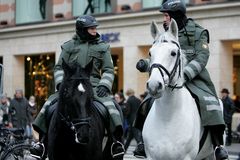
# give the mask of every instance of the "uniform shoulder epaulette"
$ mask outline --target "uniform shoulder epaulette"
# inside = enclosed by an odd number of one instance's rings
[[[73,48],[74,44],[74,40],[71,39],[71,40],[64,42],[61,47],[66,50],[68,50],[72,48]]]
[[[196,39],[200,39],[200,37],[204,31],[205,31],[207,35],[207,40],[208,38],[207,42],[209,43],[210,40],[209,35],[209,31],[208,30],[204,28],[200,25],[196,23],[195,22],[196,30],[195,37]]]
[[[101,47],[102,48],[105,50],[106,50],[110,47],[109,43],[105,42],[107,41],[99,40],[98,43]]]

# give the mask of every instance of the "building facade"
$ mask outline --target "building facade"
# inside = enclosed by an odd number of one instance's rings
[[[153,41],[150,32],[150,24],[153,19],[159,24],[159,28],[163,31],[162,26],[162,15],[158,10],[162,0],[105,0],[107,1],[95,0],[90,1],[82,0],[22,0],[0,0],[0,61],[4,67],[4,92],[12,97],[16,88],[24,89],[26,96],[34,95],[38,97],[41,104],[54,91],[53,76],[52,70],[61,52],[61,44],[71,39],[75,32],[75,21],[76,17],[85,13],[94,15],[99,22],[98,32],[102,35],[102,39],[110,43],[115,69],[115,82],[113,91],[126,90],[130,88],[134,89],[137,96],[145,91],[145,84],[148,77],[148,73],[141,73],[137,71],[135,67],[138,60],[148,56],[148,51]],[[208,29],[210,34],[210,58],[207,67],[219,95],[222,88],[227,88],[231,91],[231,95],[240,95],[240,1],[226,0],[211,0],[207,1],[199,0],[186,0],[187,6],[187,16],[193,18],[201,25]]]

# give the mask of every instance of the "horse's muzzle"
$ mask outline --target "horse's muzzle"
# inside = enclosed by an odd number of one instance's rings
[[[160,82],[153,84],[149,82],[147,82],[147,89],[150,95],[154,97],[155,98],[160,98],[162,94],[161,93],[163,92],[161,92],[163,88],[163,86],[161,82]]]

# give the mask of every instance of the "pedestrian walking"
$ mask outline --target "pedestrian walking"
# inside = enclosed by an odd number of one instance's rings
[[[27,111],[28,109],[28,115],[29,121],[30,121],[28,126],[27,127],[27,133],[28,137],[33,137],[33,133],[32,124],[37,114],[37,107],[36,100],[35,96],[31,95],[33,96],[30,96],[28,102],[28,106]],[[36,137],[35,138],[36,140]]]
[[[9,109],[10,103],[7,96],[5,95],[1,95],[0,100],[1,98],[0,103],[1,101],[0,106],[0,126],[7,127],[9,126]]]
[[[123,117],[123,128],[124,132],[123,136],[124,134],[124,140],[127,136],[128,127],[129,125],[127,119],[128,112],[129,112],[126,104],[126,100],[124,95],[123,92],[117,92],[116,94],[115,92],[114,98],[121,108],[122,109]]]
[[[19,128],[24,128],[25,130],[25,135],[27,130],[26,129],[29,124],[30,124],[30,120],[28,114],[28,100],[24,97],[22,89],[16,89],[15,92],[14,98],[11,100],[9,108],[9,121],[10,121],[9,125],[10,127]]]
[[[141,141],[141,132],[134,127],[133,128],[133,123],[135,119],[137,111],[140,105],[141,101],[140,99],[135,96],[135,93],[133,89],[128,89],[126,92],[126,96],[127,94],[128,98],[126,102],[127,107],[129,111],[127,116],[128,124],[129,126],[126,140],[124,145],[125,149],[126,150],[127,150],[133,138],[135,139],[137,143],[140,143]]]
[[[222,99],[221,99],[223,103],[223,110],[224,120],[226,124],[227,132],[226,142],[226,146],[230,146],[232,142],[232,117],[235,110],[235,106],[233,100],[229,97],[229,93],[228,89],[224,88],[223,88],[221,92],[222,94]]]

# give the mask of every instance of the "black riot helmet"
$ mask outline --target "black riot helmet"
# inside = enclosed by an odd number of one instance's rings
[[[95,18],[89,15],[84,15],[79,17],[78,17],[76,21],[76,29],[80,29],[85,28],[94,27],[98,26],[98,23]]]
[[[164,3],[160,6],[160,10],[158,11],[163,12],[179,12],[184,15],[186,14],[186,6],[184,2],[182,1],[184,0],[166,0],[162,2]]]
[[[98,25],[98,23],[94,17],[89,15],[85,15],[78,17],[76,21],[76,32],[81,38],[86,39],[91,38],[91,37],[87,31],[87,28],[92,27],[97,27]]]
[[[182,1],[184,0],[164,0],[161,6],[160,5],[160,10],[158,11],[163,12],[164,12],[168,13],[171,18],[174,18],[177,23],[179,30],[181,30],[186,24],[187,23],[186,8],[185,2]],[[166,28],[166,26],[163,27]]]

